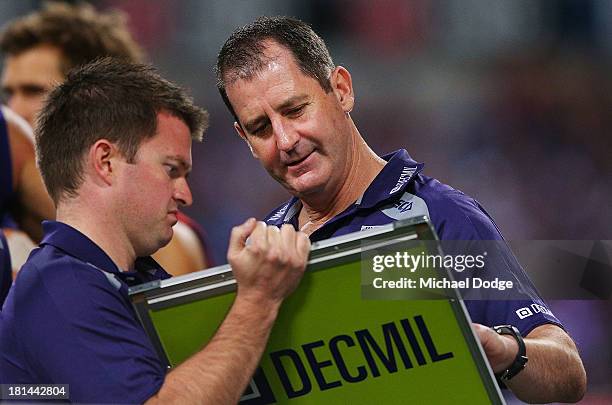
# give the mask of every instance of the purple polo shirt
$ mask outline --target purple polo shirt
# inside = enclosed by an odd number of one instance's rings
[[[43,223],[45,236],[39,248],[32,253],[20,272],[8,296],[1,315],[0,328],[0,383],[34,383],[69,384],[70,401],[84,403],[142,403],[157,392],[163,383],[166,371],[138,320],[128,297],[128,287],[136,284],[170,277],[152,258],[141,258],[136,261],[135,271],[122,272],[101,248],[77,230],[60,222],[49,221]]]
[[[404,149],[383,157],[388,163],[356,202],[315,231],[310,238],[313,242],[381,226],[399,220],[426,215],[431,221],[440,239],[444,241],[496,241],[496,252],[487,258],[485,271],[490,275],[499,275],[505,279],[512,279],[520,285],[521,297],[514,295],[511,300],[465,300],[472,321],[489,326],[512,324],[525,336],[536,327],[547,323],[562,326],[558,319],[551,313],[504,240],[492,218],[476,200],[455,189],[421,173],[425,165],[413,160]],[[301,202],[294,197],[268,215],[264,220],[269,224],[280,226],[287,222],[297,228]],[[466,253],[459,251],[444,251],[449,254]]]

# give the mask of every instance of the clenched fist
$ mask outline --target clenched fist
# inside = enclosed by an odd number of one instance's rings
[[[280,305],[285,298],[294,291],[302,277],[305,269],[310,249],[310,242],[305,233],[295,231],[291,225],[283,225],[280,229],[275,226],[269,226],[262,222],[258,222],[251,218],[241,225],[233,228],[231,234],[227,257],[238,285],[238,297],[254,302],[269,303]]]

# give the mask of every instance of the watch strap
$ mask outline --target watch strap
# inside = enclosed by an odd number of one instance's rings
[[[518,345],[518,352],[513,362],[505,371],[501,372],[498,376],[502,381],[507,381],[511,379],[524,369],[528,361],[528,358],[526,354],[526,347],[522,336],[521,335],[519,330],[513,325],[501,325],[491,328],[501,335],[511,335],[516,341]]]

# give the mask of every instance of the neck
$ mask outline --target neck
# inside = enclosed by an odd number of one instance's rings
[[[386,162],[372,151],[355,128],[350,153],[343,171],[343,181],[336,190],[324,190],[311,197],[305,196],[301,198],[302,206],[299,216],[299,228],[308,234],[312,233],[328,221],[345,210],[359,198],[366,190],[383,168]]]
[[[57,220],[67,224],[78,230],[86,236],[102,249],[120,269],[124,271],[132,269],[136,255],[125,235],[121,233],[115,217],[91,201],[87,201],[79,197],[58,203],[56,214]]]

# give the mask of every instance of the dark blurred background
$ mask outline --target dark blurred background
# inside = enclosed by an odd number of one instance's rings
[[[493,216],[507,239],[612,239],[612,0],[331,0],[214,0],[134,0],[128,1],[103,0],[90,2],[101,9],[118,8],[129,14],[131,30],[164,75],[190,89],[198,103],[211,113],[211,126],[202,144],[194,145],[194,171],[190,181],[196,203],[186,211],[204,225],[211,239],[217,263],[223,263],[230,228],[252,215],[260,218],[289,197],[264,171],[232,129],[232,120],[217,92],[212,69],[218,49],[231,31],[261,15],[292,15],[311,23],[326,41],[336,64],[346,66],[352,74],[357,101],[352,116],[364,137],[379,155],[405,147],[416,160],[426,163],[425,172],[477,198]],[[612,403],[612,318],[610,301],[558,301],[550,304],[576,339],[589,373],[589,393],[583,403]],[[0,1],[0,24],[40,6],[42,1]]]

